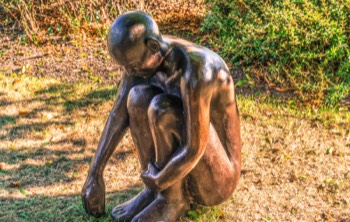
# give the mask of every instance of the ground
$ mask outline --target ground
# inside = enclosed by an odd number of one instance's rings
[[[110,221],[109,213],[114,206],[127,200],[141,190],[140,169],[130,135],[126,135],[109,162],[104,175],[107,191],[107,215],[99,219],[95,219],[86,215],[82,207],[80,193],[85,180],[91,159],[95,151],[105,122],[114,101],[121,69],[114,65],[106,50],[104,41],[100,39],[78,43],[74,41],[40,47],[19,44],[9,37],[1,39],[0,60],[0,141],[0,221]],[[326,109],[296,108],[294,100],[288,94],[278,95],[261,88],[245,89],[237,86],[238,100],[241,117],[243,149],[243,160],[242,176],[237,189],[229,200],[218,206],[210,208],[196,206],[180,221],[350,221],[350,112],[345,108],[338,110]],[[242,73],[234,72],[236,81]]]

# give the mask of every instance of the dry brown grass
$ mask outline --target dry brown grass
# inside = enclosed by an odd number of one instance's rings
[[[120,14],[129,10],[142,10],[154,16],[155,20],[163,25],[173,29],[176,28],[180,30],[197,30],[206,12],[206,7],[203,0],[192,0],[188,1],[180,0],[170,0],[166,1],[160,0],[153,0],[149,1],[139,0],[115,0],[111,1],[107,0],[102,1],[92,0],[76,0],[72,1],[62,0],[55,1],[43,0],[39,1],[33,0],[13,0],[15,1],[0,0],[0,11],[2,5],[3,11],[0,19],[5,22],[0,22],[0,26],[7,27],[14,25],[24,30],[26,34],[26,38],[32,42],[37,43],[44,42],[48,40],[56,40],[59,38],[84,38],[95,36],[100,37],[105,35],[109,27],[115,18]]]
[[[30,73],[20,72],[0,75],[0,221],[84,221],[93,219],[84,214],[81,204],[79,194],[87,173],[90,160],[94,153],[106,118],[112,105],[116,89],[112,84],[102,85],[91,79],[84,82],[67,83],[63,80],[33,77]],[[212,208],[197,208],[191,211],[192,217],[184,217],[183,221],[350,221],[350,116],[349,112],[297,110],[275,101],[271,105],[271,98],[264,95],[249,97],[240,95],[239,100],[242,120],[243,158],[242,178],[238,188],[232,197],[222,205]],[[134,150],[134,146],[128,134],[111,159],[105,173],[105,179],[108,193],[107,198],[107,211],[110,211],[113,206],[126,200],[142,189],[139,174],[140,169]],[[100,221],[109,221],[109,215],[100,219]]]

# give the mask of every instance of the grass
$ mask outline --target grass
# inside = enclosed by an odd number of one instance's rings
[[[140,170],[133,144],[128,133],[112,157],[105,172],[105,178],[107,193],[107,215],[99,219],[87,216],[82,208],[80,192],[86,177],[90,161],[95,151],[105,121],[113,104],[116,91],[116,86],[110,84],[104,85],[92,80],[83,82],[68,83],[63,80],[38,77],[19,73],[6,74],[0,72],[0,221],[109,221],[111,209],[116,205],[129,199],[143,188],[138,175]],[[238,188],[230,199],[221,205],[212,208],[194,207],[182,221],[350,221],[350,113],[346,111],[301,109],[265,94],[237,95],[242,121],[243,161],[242,178]]]

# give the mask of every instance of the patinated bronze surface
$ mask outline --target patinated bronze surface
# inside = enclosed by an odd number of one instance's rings
[[[108,49],[116,63],[125,67],[125,72],[120,84],[115,104],[108,118],[95,155],[92,161],[88,176],[82,191],[83,204],[87,213],[98,217],[104,213],[105,203],[105,188],[103,173],[108,160],[129,127],[132,137],[137,149],[142,171],[141,178],[145,186],[143,191],[129,201],[114,208],[112,212],[113,221],[175,221],[190,208],[192,203],[210,206],[218,204],[229,198],[236,187],[240,177],[241,163],[241,149],[240,124],[234,89],[233,80],[223,59],[209,49],[178,38],[160,35],[157,24],[149,15],[138,11],[132,11],[119,16],[112,25],[108,35]]]

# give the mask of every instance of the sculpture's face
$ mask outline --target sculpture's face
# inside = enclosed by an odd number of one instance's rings
[[[142,40],[141,40],[131,46],[117,46],[110,49],[111,54],[118,65],[124,66],[126,70],[128,75],[132,75],[145,78],[148,78],[154,75],[156,72],[163,59],[161,52],[158,50],[152,49]]]
[[[121,65],[124,66],[128,74],[145,78],[148,78],[154,75],[162,61],[162,57],[160,52],[155,52],[148,48],[148,46],[142,42],[142,43],[130,48],[124,52],[124,57],[123,61]]]

